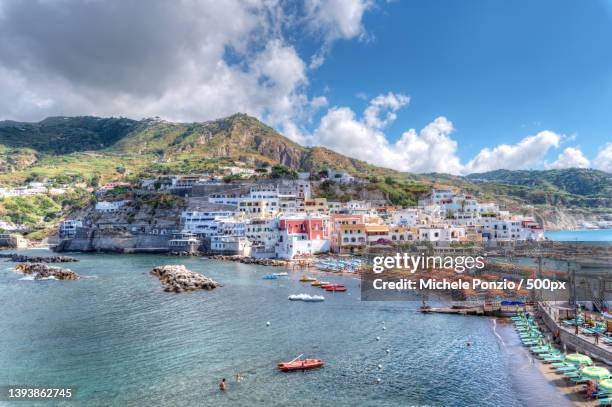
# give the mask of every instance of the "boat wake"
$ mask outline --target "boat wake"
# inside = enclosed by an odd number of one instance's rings
[[[19,279],[21,281],[33,281],[52,280],[59,280],[54,276],[44,277],[37,279],[36,279],[34,275],[27,275]]]
[[[496,330],[497,325],[496,320],[495,318],[492,319],[493,325],[493,332],[502,344],[505,348],[506,346],[506,344],[503,339]]]

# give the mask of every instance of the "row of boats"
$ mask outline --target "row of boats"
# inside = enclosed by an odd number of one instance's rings
[[[314,263],[315,267],[321,270],[333,272],[346,272],[353,273],[361,269],[362,265],[362,260],[358,259],[350,258],[345,258],[325,257],[318,260]]]
[[[299,281],[302,282],[310,282],[312,287],[318,287],[327,291],[334,292],[346,292],[347,290],[345,286],[341,284],[333,284],[329,282],[324,281],[320,281],[312,277],[302,276]]]

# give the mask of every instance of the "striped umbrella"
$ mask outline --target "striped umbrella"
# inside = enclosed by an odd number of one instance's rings
[[[610,372],[607,368],[594,366],[588,366],[581,369],[581,376],[585,378],[592,379],[606,379],[610,377]]]
[[[591,358],[585,355],[577,353],[573,353],[575,354],[570,354],[566,356],[566,361],[581,364],[587,365],[591,365],[593,363]]]
[[[603,390],[608,391],[612,391],[612,380],[608,379],[604,379],[604,380],[599,381],[598,386]]]

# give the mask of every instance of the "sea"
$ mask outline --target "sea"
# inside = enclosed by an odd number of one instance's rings
[[[567,241],[590,242],[599,242],[612,244],[612,229],[590,229],[588,230],[572,230],[568,231],[564,230],[554,231],[546,231],[544,236],[554,241]]]
[[[34,281],[12,271],[15,263],[0,262],[0,385],[70,387],[75,392],[74,400],[53,402],[0,401],[0,405],[31,406],[339,406],[570,406],[569,402],[541,373],[529,353],[523,347],[507,320],[485,317],[418,313],[419,301],[371,302],[360,300],[359,279],[324,273],[287,270],[290,276],[264,281],[263,275],[284,269],[194,258],[150,255],[73,254],[81,261],[62,264],[83,276],[79,281]],[[176,294],[163,292],[159,280],[148,273],[155,265],[182,264],[224,284],[216,290]],[[324,293],[324,303],[288,302],[289,294],[323,294],[320,289],[298,281],[303,274],[348,286],[346,293]],[[303,372],[281,373],[275,365],[299,356],[324,359],[324,368]],[[219,392],[218,383],[225,377],[230,385],[226,392]],[[18,251],[29,255],[52,255],[44,250]],[[234,380],[236,372],[244,377],[239,383]]]

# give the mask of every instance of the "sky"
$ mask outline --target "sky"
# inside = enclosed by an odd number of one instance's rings
[[[567,0],[316,0],[294,1],[264,0],[147,0],[0,0],[0,120],[38,121],[48,116],[94,115],[139,118],[158,116],[171,121],[207,121],[240,112],[252,114],[303,145],[321,145],[374,164],[408,172],[444,172],[458,175],[500,169],[540,169],[586,167],[612,172],[612,0],[571,1]]]

